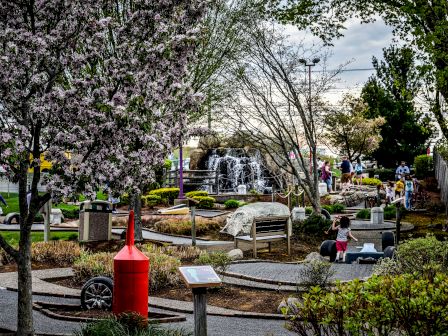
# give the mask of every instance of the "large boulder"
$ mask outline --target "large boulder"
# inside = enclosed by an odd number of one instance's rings
[[[199,148],[198,148],[190,151],[190,170],[196,170],[200,169],[200,164],[207,152]]]
[[[240,249],[232,249],[232,250],[227,253],[227,254],[231,260],[240,260],[244,258],[243,251]]]
[[[249,235],[252,225],[253,220],[255,217],[278,216],[289,216],[290,212],[287,206],[280,203],[260,202],[249,204],[239,208],[227,219],[227,223],[221,232],[229,234],[233,236],[245,235]]]

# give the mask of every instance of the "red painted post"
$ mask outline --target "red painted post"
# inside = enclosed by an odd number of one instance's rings
[[[149,259],[140,251],[134,245],[134,213],[132,209],[129,215],[129,219],[126,240],[126,244],[118,253],[114,258],[114,277],[113,300],[113,313],[117,315],[124,312],[135,312],[147,318],[148,314],[149,264]]]

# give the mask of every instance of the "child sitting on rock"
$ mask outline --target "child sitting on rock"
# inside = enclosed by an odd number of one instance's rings
[[[337,253],[335,262],[338,262],[342,254],[342,262],[345,262],[348,242],[348,236],[356,241],[358,241],[351,233],[349,226],[350,226],[350,219],[346,216],[337,216],[333,221],[332,226],[332,230],[337,230],[336,247]],[[339,219],[339,225],[336,224]]]

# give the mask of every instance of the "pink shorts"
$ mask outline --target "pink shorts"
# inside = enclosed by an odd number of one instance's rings
[[[339,252],[345,252],[347,249],[348,241],[336,241],[336,250]]]

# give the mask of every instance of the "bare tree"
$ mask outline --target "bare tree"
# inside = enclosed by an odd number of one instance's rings
[[[238,85],[238,95],[229,100],[226,116],[233,131],[245,133],[248,142],[266,154],[278,168],[294,176],[310,201],[314,210],[320,212],[321,208],[318,186],[319,181],[317,171],[317,144],[323,130],[322,121],[325,105],[322,96],[334,83],[339,71],[327,72],[325,64],[327,56],[324,50],[314,47],[307,49],[303,43],[289,45],[285,36],[271,28],[261,27],[253,36],[251,50],[247,58],[239,63],[234,70],[235,81]],[[321,71],[314,73],[311,88],[304,81],[305,77],[304,66],[298,60],[316,58],[318,55],[323,59],[319,64]]]

